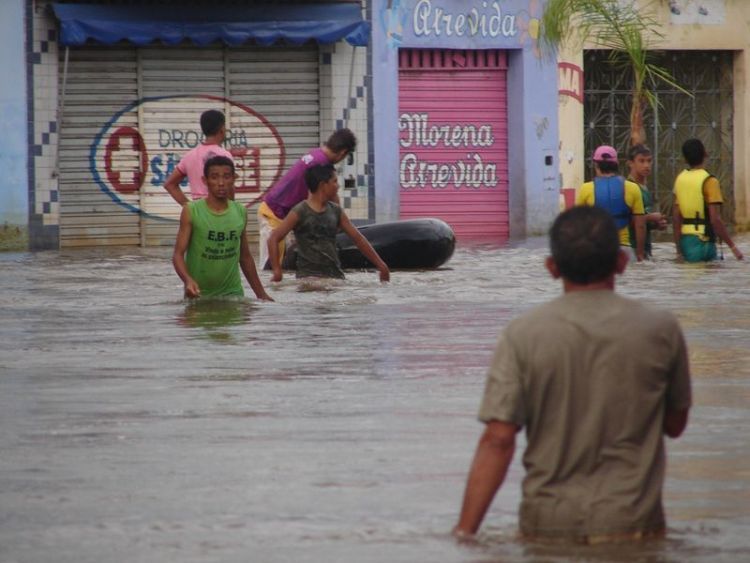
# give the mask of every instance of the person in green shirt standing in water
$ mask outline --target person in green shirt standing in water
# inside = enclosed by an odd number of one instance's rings
[[[653,196],[646,185],[647,179],[651,172],[653,158],[650,148],[643,144],[636,144],[629,149],[627,163],[629,170],[628,180],[639,185],[644,205],[646,227],[645,252],[645,257],[650,260],[652,256],[652,244],[651,233],[654,229],[665,230],[667,226],[667,220],[660,211],[655,211]],[[635,238],[634,229],[631,223],[630,230],[631,247],[635,248]]]
[[[204,179],[209,192],[205,198],[189,202],[183,208],[173,255],[173,263],[175,270],[184,283],[185,297],[192,298],[198,297],[243,296],[244,292],[239,272],[241,270],[257,297],[262,300],[273,301],[264,289],[248,246],[246,234],[247,210],[243,205],[230,199],[236,175],[233,161],[225,156],[213,156],[204,163]]]

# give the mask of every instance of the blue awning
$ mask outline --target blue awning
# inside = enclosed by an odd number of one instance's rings
[[[251,42],[263,45],[285,42],[297,45],[310,41],[326,44],[344,40],[355,46],[367,45],[371,25],[362,19],[359,2],[353,3],[330,2],[323,4],[270,4],[246,6],[231,5],[171,6],[67,4],[53,3],[53,9],[61,25],[60,44],[67,46],[81,45],[89,41],[110,44],[126,41],[139,46],[157,42],[173,45],[186,41],[199,45],[206,45],[219,41],[231,46],[235,46]]]

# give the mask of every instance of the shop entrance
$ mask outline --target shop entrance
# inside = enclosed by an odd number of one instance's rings
[[[507,99],[507,57],[503,50],[450,50],[404,49],[399,52],[399,73],[400,217],[404,219],[422,217],[437,217],[449,223],[460,241],[503,241],[509,237]]]
[[[203,140],[198,121],[202,111],[216,108],[226,114],[228,131],[225,147],[232,152],[239,177],[236,183],[237,201],[252,205],[280,174],[320,140],[319,53],[316,45],[301,46],[179,47],[84,46],[71,48],[65,77],[60,144],[60,243],[61,247],[113,245],[173,245],[181,209],[163,189],[164,182],[183,155]],[[248,233],[252,242],[257,237],[257,223],[253,207],[248,216]]]

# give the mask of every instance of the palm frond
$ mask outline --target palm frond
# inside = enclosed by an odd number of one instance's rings
[[[692,94],[678,84],[668,70],[652,63],[652,51],[664,36],[660,29],[660,24],[648,10],[639,10],[634,1],[628,3],[620,0],[549,0],[542,15],[538,40],[539,49],[548,56],[555,57],[559,47],[582,48],[585,43],[610,51],[609,62],[633,73],[633,99],[632,116],[641,112],[644,101],[655,109],[658,100],[652,90],[660,83],[664,83],[692,97]],[[630,134],[633,143],[638,132],[634,130]]]
[[[635,36],[644,37],[663,38],[657,20],[648,12],[638,10],[634,4],[622,4],[617,0],[549,0],[541,19],[540,32],[538,39],[540,48],[548,54],[556,52],[557,48],[568,45],[572,47],[582,47],[584,42],[588,41],[600,47],[621,50],[627,45],[627,38]]]

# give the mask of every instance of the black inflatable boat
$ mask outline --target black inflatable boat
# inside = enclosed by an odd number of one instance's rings
[[[455,236],[450,226],[442,220],[434,218],[422,218],[367,225],[357,227],[391,269],[432,269],[440,266],[450,259],[455,249]],[[336,240],[342,269],[359,269],[372,267],[371,263],[364,257],[346,233],[339,233]],[[285,254],[282,268],[294,271],[296,264],[296,248],[293,244]]]

